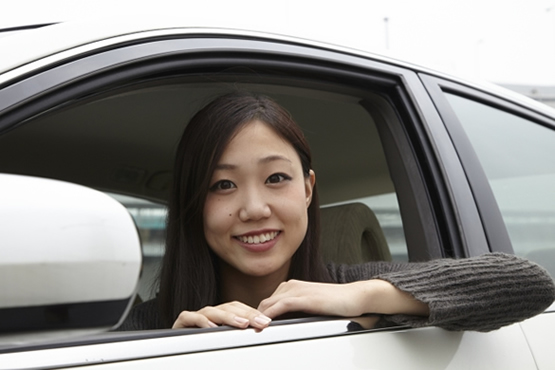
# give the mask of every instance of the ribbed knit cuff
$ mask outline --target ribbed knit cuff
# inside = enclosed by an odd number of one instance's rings
[[[430,309],[430,314],[427,318],[403,315],[394,315],[386,317],[390,321],[415,327],[429,325],[439,326],[449,330],[464,330],[489,331],[497,329],[502,326],[521,321],[544,311],[555,300],[555,287],[552,279],[542,267],[530,261],[511,255],[494,253],[472,258],[455,260],[445,259],[413,264],[407,270],[377,274],[376,278],[385,280],[419,300],[428,304]]]

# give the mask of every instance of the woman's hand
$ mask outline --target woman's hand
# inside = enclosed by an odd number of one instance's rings
[[[395,314],[428,315],[428,305],[417,300],[409,294],[398,289],[388,282],[382,280],[374,279],[375,280],[362,281],[346,284],[334,284],[316,283],[293,280],[282,283],[271,296],[260,303],[258,310],[269,317],[274,318],[289,312],[303,312],[311,314],[353,317],[368,313],[383,314]]]
[[[216,327],[220,325],[228,325],[233,327],[242,328],[252,327],[261,330],[268,326],[272,320],[259,311],[247,305],[240,302],[230,302],[213,307],[209,306],[205,307],[198,311],[182,311],[171,328],[186,328],[190,327],[205,328]]]

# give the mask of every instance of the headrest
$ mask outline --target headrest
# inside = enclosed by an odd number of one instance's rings
[[[367,206],[361,202],[321,208],[321,248],[324,261],[329,262],[355,264],[370,261],[391,261],[391,255],[384,235],[380,225],[373,211]]]

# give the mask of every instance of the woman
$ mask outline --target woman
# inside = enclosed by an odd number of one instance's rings
[[[439,260],[422,263],[399,264],[376,262],[352,266],[324,265],[319,255],[319,206],[309,147],[300,129],[283,108],[268,98],[245,93],[234,93],[217,98],[195,115],[185,130],[176,154],[173,187],[169,202],[167,238],[158,297],[134,308],[120,330],[193,327],[214,327],[220,325],[264,329],[276,317],[299,312],[350,317],[368,313],[381,314],[390,321],[415,326],[434,325],[453,330],[472,330],[487,331],[528,318],[543,311],[555,299],[555,288],[549,275],[540,266],[514,256],[496,253],[462,260]]]

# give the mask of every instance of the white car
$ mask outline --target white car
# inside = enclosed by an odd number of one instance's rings
[[[555,277],[555,110],[493,86],[473,84],[398,61],[303,40],[236,30],[188,28],[171,24],[62,23],[18,32],[0,38],[0,305],[0,369],[55,368],[105,369],[176,368],[242,368],[505,369],[555,369],[555,356],[551,350],[555,329],[554,307],[529,320],[487,333],[446,331],[440,328],[371,327],[372,317],[350,318],[313,317],[275,322],[262,332],[227,328],[113,332],[135,301],[151,299],[157,292],[154,279],[163,250],[165,208],[175,147],[189,117],[213,97],[238,88],[268,94],[288,109],[302,127],[312,147],[323,213],[324,230],[334,230],[323,246],[326,260],[347,263],[375,260],[420,261],[444,257],[465,258],[498,251],[520,255],[540,263]],[[350,249],[334,250],[337,235],[351,240]],[[340,224],[331,220],[337,212],[343,212]]]

